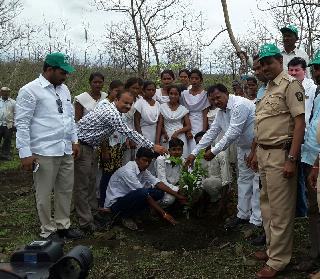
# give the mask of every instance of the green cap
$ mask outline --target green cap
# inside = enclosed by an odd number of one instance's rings
[[[295,34],[297,39],[298,39],[298,30],[296,26],[294,25],[289,25],[280,29],[281,33],[287,32],[291,32]]]
[[[263,59],[262,58],[274,56],[278,54],[281,54],[281,52],[278,47],[274,44],[266,43],[260,47],[259,54],[259,60]]]
[[[308,66],[315,65],[320,65],[320,50],[318,50],[315,54],[314,56],[310,61],[308,65]]]
[[[46,56],[45,61],[48,65],[55,67],[57,67],[67,72],[67,73],[71,73],[75,71],[75,70],[69,63],[69,57],[66,55],[62,53],[57,52],[55,53],[51,53]]]

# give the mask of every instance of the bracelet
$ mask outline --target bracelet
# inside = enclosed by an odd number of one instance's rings
[[[319,167],[317,166],[313,166],[312,169],[319,169]]]
[[[163,215],[163,218],[166,218],[167,214],[166,211]]]

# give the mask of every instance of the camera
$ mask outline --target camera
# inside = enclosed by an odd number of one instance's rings
[[[93,256],[89,248],[81,245],[75,247],[65,255],[63,252],[63,242],[56,242],[49,240],[45,240],[43,241],[33,241],[21,249],[13,253],[9,263],[0,263],[0,279],[19,279],[17,278],[31,279],[82,279],[87,277],[91,268],[93,265]]]

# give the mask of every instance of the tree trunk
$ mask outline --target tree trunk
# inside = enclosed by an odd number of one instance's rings
[[[240,56],[241,62],[244,67],[240,67],[241,70],[241,68],[245,69],[247,68],[247,64],[246,57],[241,53],[241,49],[239,45],[234,36],[231,25],[229,17],[227,5],[226,0],[221,0],[221,4],[222,4],[225,22],[226,26],[229,36],[231,42],[234,47],[235,48],[237,53],[240,53]],[[241,71],[240,74],[242,74]]]
[[[149,31],[149,29],[145,22],[144,18],[142,17],[141,10],[139,10],[140,17],[145,31],[149,42],[151,45],[155,56],[157,67],[157,71],[158,77],[160,74],[160,63],[159,54],[156,45],[155,40],[153,40]]]
[[[134,2],[135,1],[131,0],[131,12],[130,14],[134,29],[136,42],[137,46],[137,58],[138,62],[137,69],[139,76],[143,76],[143,62],[142,47],[141,34],[139,31],[136,19],[136,15],[134,9]]]

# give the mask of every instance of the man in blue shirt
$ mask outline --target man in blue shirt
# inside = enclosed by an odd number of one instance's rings
[[[308,66],[312,67],[313,77],[314,81],[318,86],[316,91],[308,127],[305,133],[304,139],[304,143],[301,148],[301,162],[306,181],[305,184],[307,187],[308,209],[308,215],[311,247],[309,253],[310,259],[295,266],[296,270],[305,272],[315,269],[319,266],[318,259],[320,255],[320,215],[318,207],[316,190],[308,183],[307,179],[313,169],[314,164],[318,157],[320,150],[320,145],[317,140],[317,132],[320,116],[320,93],[319,95],[320,87],[320,51],[318,51],[315,56],[310,62]],[[314,170],[318,171],[318,169],[314,169]]]

